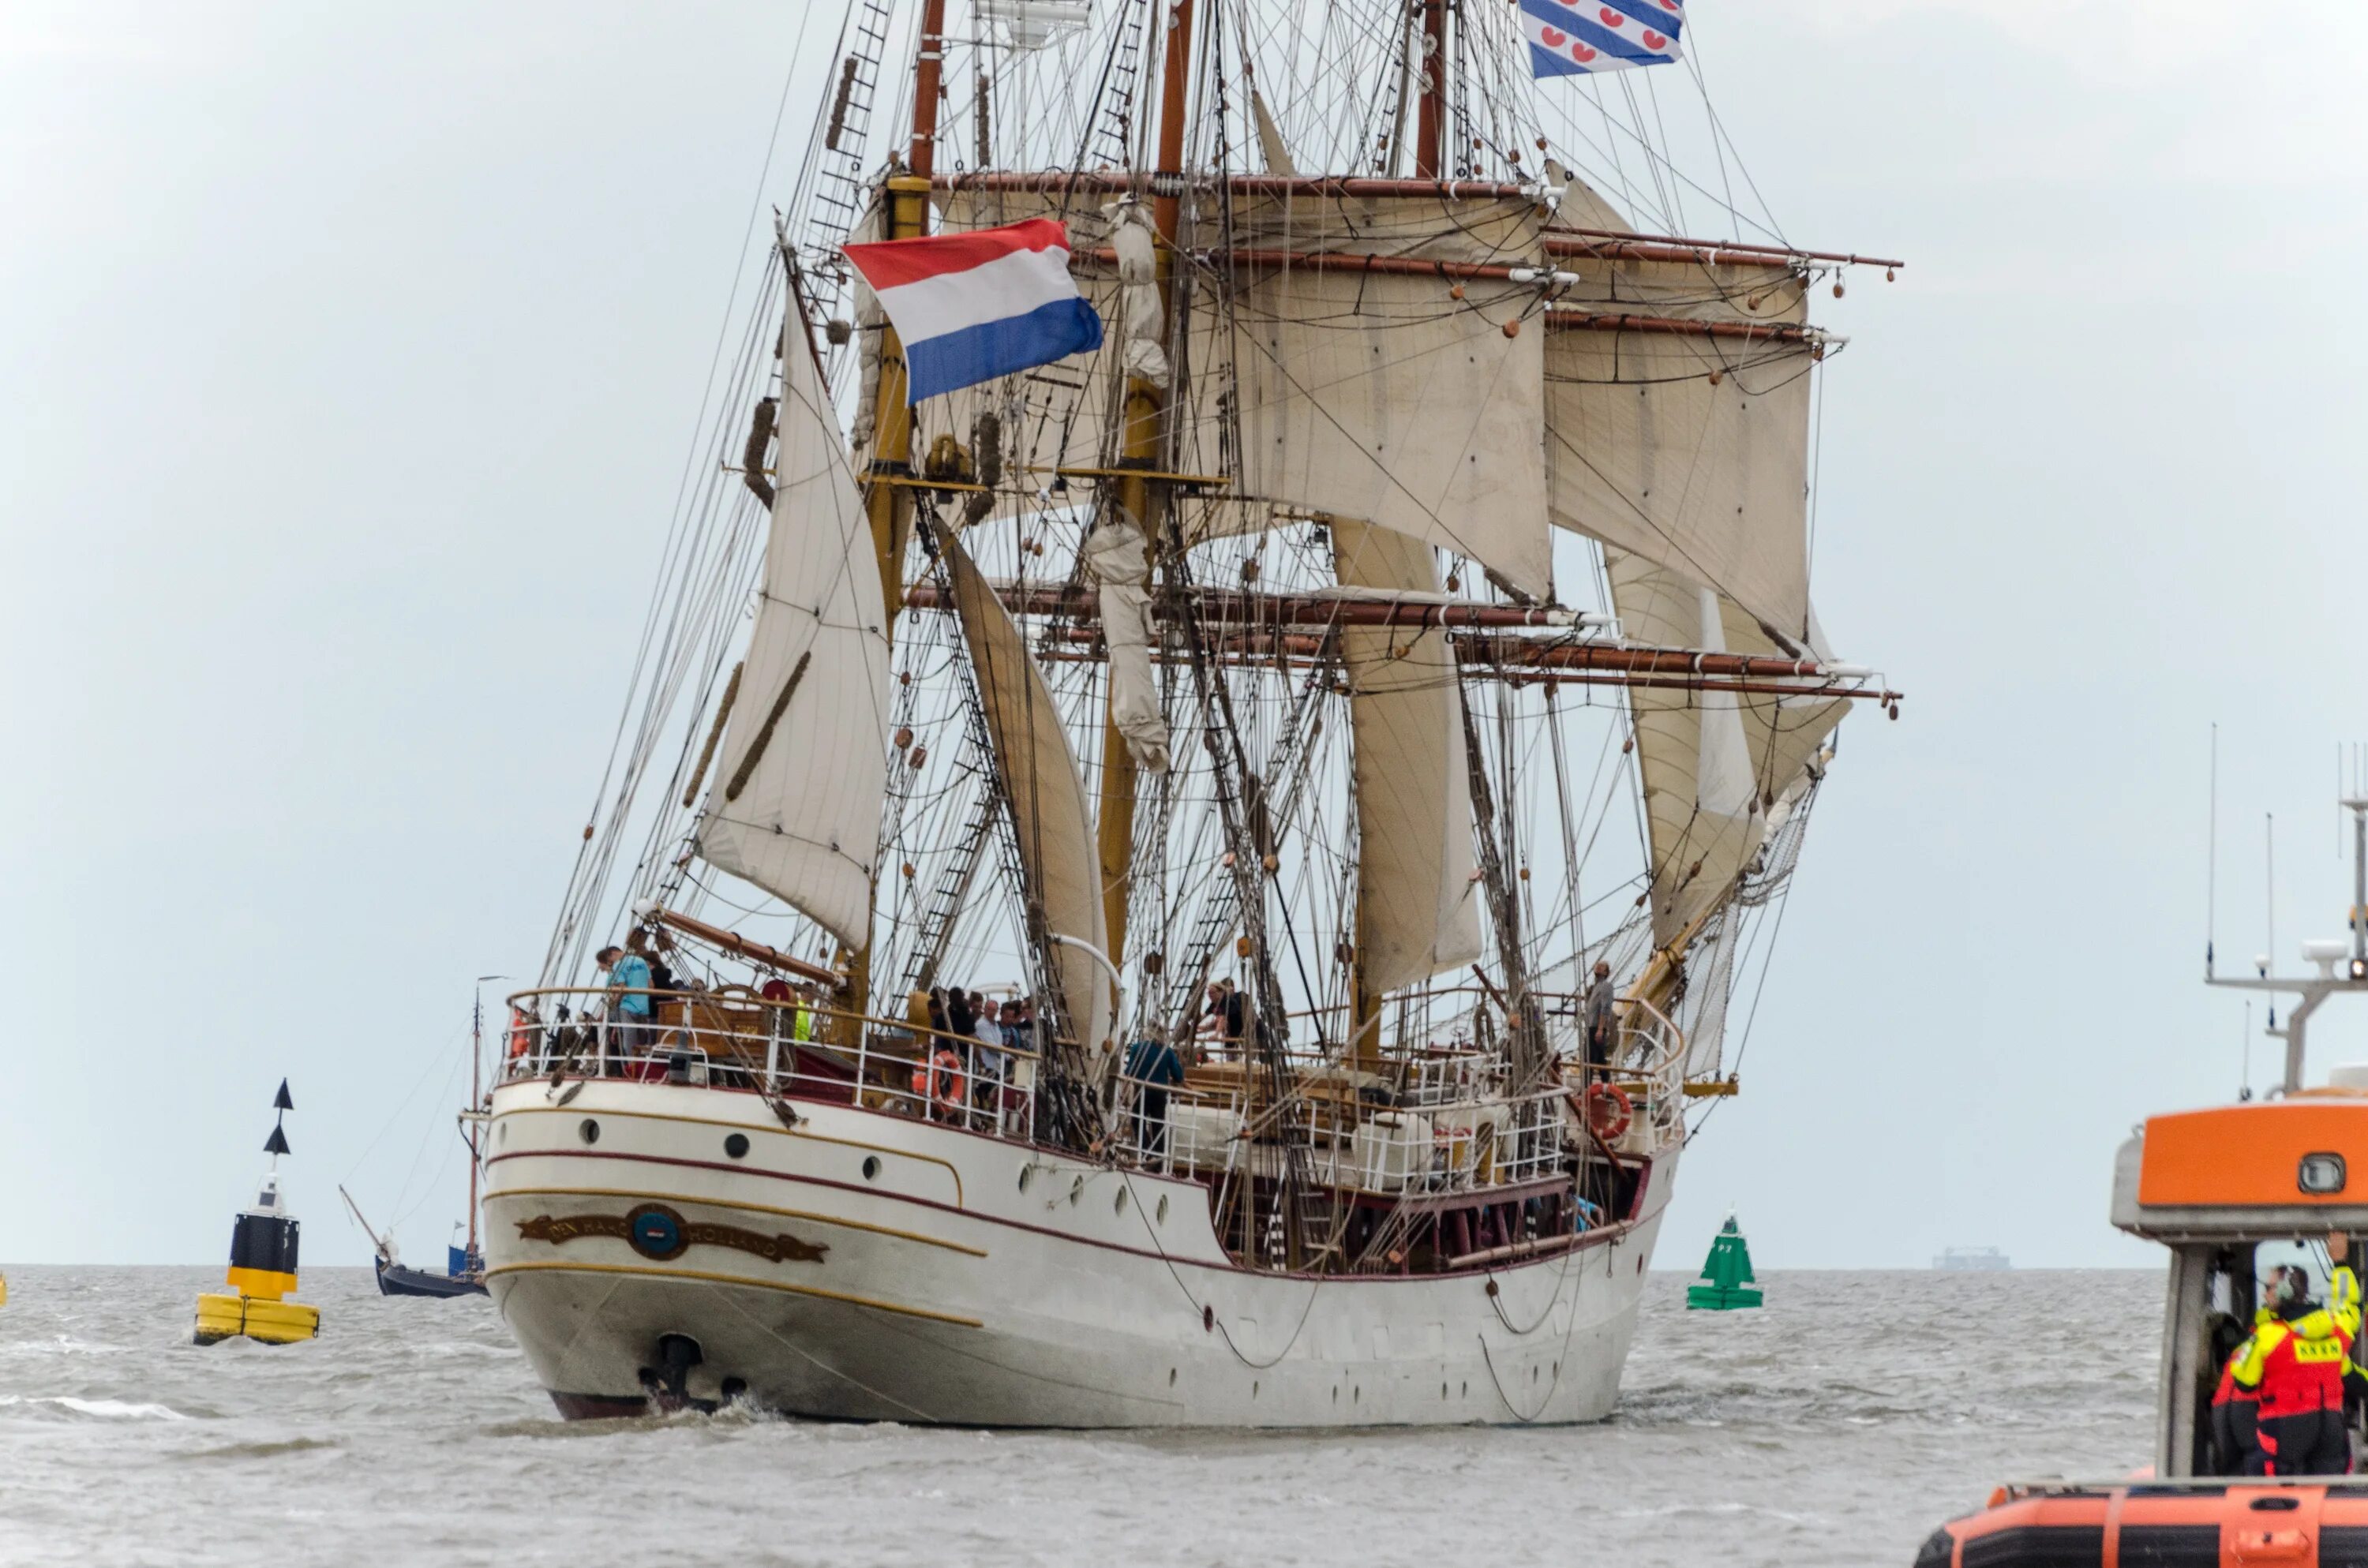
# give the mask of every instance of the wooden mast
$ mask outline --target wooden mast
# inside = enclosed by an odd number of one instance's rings
[[[1447,114],[1446,85],[1447,52],[1447,0],[1418,0],[1423,18],[1417,77],[1420,88],[1417,124],[1416,175],[1418,179],[1436,180],[1441,177]]]
[[[1179,219],[1179,200],[1172,176],[1182,173],[1185,117],[1188,104],[1194,0],[1164,0],[1170,11],[1165,36],[1158,138],[1155,167],[1153,218],[1158,239],[1155,267],[1164,320],[1171,313],[1171,264]],[[1114,716],[1114,687],[1107,699],[1102,750],[1101,795],[1097,831],[1109,956],[1114,967],[1124,963],[1138,769]],[[1121,468],[1156,472],[1163,464],[1166,399],[1160,388],[1143,378],[1129,379],[1123,404]],[[1118,481],[1118,500],[1154,545],[1164,537],[1163,519],[1154,509],[1167,504],[1167,487],[1138,473],[1127,473]]]
[[[1436,181],[1440,177],[1446,118],[1447,0],[1417,0],[1421,25],[1415,49],[1418,58],[1416,78],[1419,89],[1417,119],[1415,175],[1419,181]],[[1359,1071],[1378,1072],[1382,1067],[1383,994],[1370,981],[1367,895],[1360,874],[1352,914],[1352,929],[1347,955],[1349,983],[1350,1061]]]
[[[467,1142],[471,1152],[468,1215],[468,1233],[464,1257],[472,1259],[478,1256],[478,1211],[482,1151],[479,1141],[483,1122],[472,1122]],[[471,1110],[473,1114],[483,1108],[482,1069],[482,982],[472,1006]]]
[[[895,611],[903,601],[902,566],[911,528],[912,504],[909,488],[892,481],[909,476],[914,426],[901,340],[894,325],[883,319],[880,330],[880,369],[865,501],[886,614],[882,631],[893,654]],[[912,129],[903,174],[892,173],[883,183],[887,239],[916,237],[926,233],[942,69],[945,0],[923,0],[917,40]],[[871,1008],[870,942],[845,955],[846,988],[853,1004],[841,1017],[858,1018]],[[860,1030],[860,1022],[843,1027]]]

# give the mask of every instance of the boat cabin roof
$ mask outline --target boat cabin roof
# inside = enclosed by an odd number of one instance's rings
[[[2256,1242],[2330,1231],[2368,1232],[2368,1091],[2328,1089],[2301,1091],[2290,1096],[2150,1117],[2116,1156],[2112,1222],[2130,1233],[2162,1242]]]

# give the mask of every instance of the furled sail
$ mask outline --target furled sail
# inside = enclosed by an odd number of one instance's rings
[[[885,618],[869,526],[849,472],[837,424],[797,308],[787,311],[780,349],[783,387],[778,427],[777,483],[757,616],[697,844],[707,861],[771,892],[815,920],[853,950],[867,947],[880,808],[886,779],[890,700]]]
[[[1551,330],[1544,337],[1551,516],[1554,523],[1713,587],[1797,644],[1807,623],[1805,510],[1812,347],[1803,342],[1596,327]],[[1782,265],[1600,259],[1559,256],[1554,266],[1584,280],[1560,298],[1568,311],[1674,319],[1798,325],[1805,318],[1804,282]]]
[[[1234,201],[1228,248],[1189,281],[1186,360],[1192,381],[1178,415],[1176,465],[1184,472],[1228,475],[1234,483],[1214,494],[1247,505],[1195,509],[1201,538],[1269,526],[1269,505],[1351,516],[1476,561],[1524,592],[1544,597],[1552,588],[1542,400],[1546,350],[1532,285],[1361,270],[1356,260],[1530,263],[1538,255],[1538,210],[1530,202],[1254,196]],[[1085,370],[1065,363],[1020,379],[1016,393],[981,389],[980,400],[1019,396],[1043,432],[1020,460],[1039,471],[1106,462],[1118,445],[1106,437],[1125,344],[1104,347]],[[999,190],[952,195],[944,210],[949,230],[1007,222],[1050,209],[1050,199]],[[1112,244],[1116,219],[1070,210],[1073,250],[1083,258]],[[1106,317],[1119,311],[1122,285],[1109,269],[1080,283]],[[975,405],[955,396],[930,418],[961,432]]]
[[[1045,930],[1107,953],[1108,942],[1092,809],[1053,695],[1027,650],[1022,632],[959,540],[946,535],[942,543],[952,593],[971,660],[1002,787],[1009,799],[1029,903],[1041,909]],[[1115,1011],[1110,982],[1095,957],[1060,943],[1050,955],[1078,1043],[1091,1049],[1106,1040]]]
[[[1631,689],[1651,857],[1650,890],[1656,946],[1676,940],[1728,894],[1757,855],[1765,835],[1768,809],[1799,779],[1847,706],[1847,699],[1638,687]],[[1636,557],[1612,553],[1609,561],[1613,603],[1629,637],[1647,643],[1770,655],[1777,651],[1748,613],[1702,585]]]
[[[1474,868],[1473,832],[1461,693],[1455,655],[1442,630],[1343,629],[1339,643],[1349,683],[1356,810],[1359,828],[1359,964],[1362,987],[1375,995],[1479,958],[1482,947]],[[1337,517],[1331,523],[1336,573],[1342,585],[1429,597],[1442,594],[1431,548],[1395,533]]]

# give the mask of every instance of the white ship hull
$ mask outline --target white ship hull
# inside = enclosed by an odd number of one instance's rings
[[[1550,1255],[1441,1275],[1320,1278],[1243,1270],[1229,1260],[1213,1233],[1206,1189],[1191,1181],[1100,1166],[927,1122],[841,1105],[797,1102],[800,1125],[785,1129],[758,1096],[659,1084],[524,1080],[495,1091],[487,1149],[487,1281],[502,1313],[565,1415],[633,1415],[670,1391],[701,1403],[738,1394],[758,1407],[810,1417],[1025,1426],[1326,1426],[1593,1421],[1611,1411],[1678,1148],[1657,1156],[1630,1218]],[[671,1335],[697,1346],[698,1363],[668,1386],[661,1341]]]

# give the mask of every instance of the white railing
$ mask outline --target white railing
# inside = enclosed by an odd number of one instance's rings
[[[615,1006],[618,994],[591,988],[552,988],[515,994],[505,1048],[507,1078],[567,1075],[759,1091],[767,1096],[850,1104],[1026,1141],[1034,1135],[1039,1053],[900,1021],[848,1013],[803,1002],[731,993],[651,992],[655,1013],[647,1022]]]

